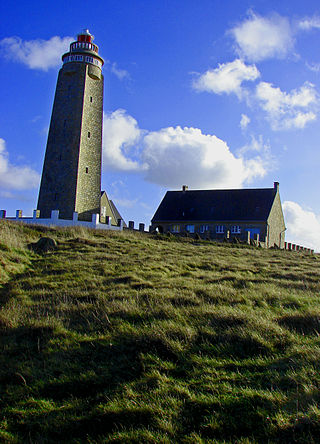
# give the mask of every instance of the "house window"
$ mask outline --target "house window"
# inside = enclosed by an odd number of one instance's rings
[[[200,228],[199,229],[200,233],[206,233],[204,232],[209,231],[209,225],[200,225]]]
[[[88,138],[92,137],[91,136],[91,133],[89,131],[88,133]]]
[[[186,231],[190,233],[194,233],[195,231],[195,226],[193,225],[186,225]]]
[[[241,233],[241,229],[240,226],[236,225],[235,225],[231,227],[231,233],[234,234],[239,234]]]
[[[180,231],[180,225],[173,225],[172,228],[172,232],[175,233],[179,233]]]
[[[88,168],[87,166],[85,172],[88,173]]]
[[[101,213],[102,217],[106,217],[106,208],[104,205],[101,209]]]
[[[216,228],[216,233],[221,234],[225,233],[224,232],[224,225],[217,225]]]

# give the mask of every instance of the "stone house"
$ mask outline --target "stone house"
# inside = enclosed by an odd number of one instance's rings
[[[107,223],[108,216],[111,223],[111,225],[118,226],[119,224],[119,220],[123,220],[123,227],[127,227],[127,226],[112,200],[109,200],[109,199],[106,192],[105,191],[101,191],[100,206],[100,222],[103,223]]]
[[[284,249],[285,233],[285,226],[279,191],[279,182],[274,182],[274,188],[248,189],[206,190],[188,190],[188,186],[183,186],[182,191],[168,191],[164,197],[152,219],[150,231],[158,231],[162,233],[187,234],[194,237],[197,233],[203,238],[219,240],[236,238],[245,241],[249,239],[259,239],[260,243],[267,248],[275,246]]]

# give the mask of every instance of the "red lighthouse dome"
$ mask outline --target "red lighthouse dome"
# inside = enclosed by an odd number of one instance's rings
[[[94,36],[90,33],[88,29],[84,29],[82,32],[77,35],[77,41],[80,42],[85,42],[90,43],[94,40]]]

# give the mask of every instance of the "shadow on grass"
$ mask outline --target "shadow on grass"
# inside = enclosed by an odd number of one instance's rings
[[[53,328],[48,326],[41,327],[20,327],[13,329],[0,329],[1,338],[0,343],[1,349],[0,374],[1,387],[4,393],[9,386],[23,385],[26,386],[36,377],[29,371],[31,366],[43,358],[41,349],[45,347],[50,339],[53,337]]]
[[[259,439],[259,443],[269,442],[267,436],[263,434],[266,424],[266,418],[268,414],[274,407],[274,403],[262,396],[255,395],[253,396],[225,399],[222,405],[218,400],[199,399],[187,400],[184,405],[180,415],[180,422],[183,431],[188,433],[195,432],[199,433],[203,438],[210,439],[219,439],[223,440],[228,439],[250,438]]]
[[[320,315],[312,314],[303,314],[287,315],[280,318],[276,321],[282,326],[285,327],[294,332],[304,335],[314,335],[319,336],[320,332]]]
[[[152,427],[156,420],[154,408],[136,406],[131,409],[123,407],[113,411],[108,406],[110,401],[118,395],[122,397],[123,385],[140,378],[144,372],[143,354],[153,353],[161,359],[178,361],[178,354],[163,339],[152,336],[128,336],[124,334],[115,336],[111,342],[104,340],[87,340],[79,343],[71,349],[60,350],[58,344],[55,351],[50,351],[53,343],[59,341],[59,335],[51,329],[33,328],[17,328],[7,332],[6,354],[7,366],[2,362],[0,374],[2,398],[0,405],[2,412],[16,399],[21,400],[17,408],[20,413],[10,412],[5,414],[11,430],[18,431],[21,442],[68,442],[68,439],[79,437],[85,441],[86,437],[95,437],[124,428]],[[57,407],[54,411],[28,406],[28,400],[42,399]],[[69,411],[70,405],[76,403],[79,407],[77,411]],[[104,404],[102,413],[99,405]],[[67,347],[66,341],[63,348]]]
[[[163,340],[159,338],[145,336],[134,338],[123,335],[113,338],[112,343],[101,340],[80,342],[78,348],[66,351],[58,351],[49,355],[46,365],[55,369],[55,373],[60,372],[60,378],[44,381],[38,389],[38,394],[46,398],[61,400],[72,397],[81,398],[96,398],[97,394],[113,393],[119,385],[139,378],[143,371],[143,365],[141,355],[147,353],[154,353],[162,359],[176,361],[178,357],[174,350]]]
[[[319,444],[320,428],[319,418],[314,419],[306,416],[304,417],[297,417],[292,424],[289,425],[278,430],[275,434],[275,442],[280,443],[290,443],[313,444]]]
[[[125,429],[130,430],[144,427],[149,429],[156,424],[156,419],[155,412],[151,409],[146,407],[142,408],[128,409],[124,408],[118,411],[95,412],[88,407],[85,418],[82,411],[68,411],[68,418],[74,418],[71,420],[65,418],[66,411],[62,410],[31,416],[25,419],[23,423],[18,424],[17,428],[25,441],[22,442],[52,443],[61,442],[88,442],[88,439],[100,439],[113,432]]]

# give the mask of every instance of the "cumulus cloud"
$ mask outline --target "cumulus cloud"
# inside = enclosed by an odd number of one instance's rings
[[[23,40],[19,37],[15,36],[13,37],[8,37],[0,40],[0,51],[8,59],[13,61],[22,63],[32,69],[37,69],[45,71],[51,68],[55,68],[61,65],[61,57],[63,53],[68,52],[70,43],[74,41],[74,38],[70,36],[63,37],[55,36],[48,40],[38,39],[26,41]],[[130,74],[125,70],[118,67],[117,63],[106,60],[105,65],[109,67],[110,72],[121,80],[126,79],[130,79]]]
[[[250,122],[252,120],[245,114],[241,114],[240,126],[242,130],[245,130]]]
[[[318,102],[317,94],[313,84],[306,82],[303,86],[288,93],[284,92],[279,88],[274,86],[271,83],[261,82],[257,85],[256,92],[256,96],[262,107],[267,114],[273,129],[277,130],[281,129],[300,128],[304,128],[307,123],[316,119],[316,115],[313,109],[314,105]]]
[[[35,188],[39,185],[39,181],[40,177],[38,173],[27,166],[18,166],[12,165],[9,161],[9,156],[6,150],[5,143],[4,139],[0,139],[0,188],[6,190],[22,190]]]
[[[68,36],[62,38],[58,36],[54,36],[48,40],[38,39],[26,41],[23,40],[19,37],[10,37],[2,39],[0,43],[1,52],[9,59],[18,62],[22,63],[32,69],[38,69],[46,71],[50,68],[56,67],[61,64],[61,55],[69,50],[69,44],[74,40],[73,37]]]
[[[312,16],[314,17],[308,17],[302,20],[298,23],[298,28],[302,30],[308,31],[314,29],[320,29],[320,17],[316,16]]]
[[[254,176],[264,175],[264,167],[260,171],[258,167],[259,162],[250,165],[242,159],[234,156],[225,142],[213,135],[203,134],[199,128],[177,127],[166,128],[147,134],[144,140],[143,160],[148,166],[145,175],[147,180],[164,186],[177,187],[186,182],[193,188],[230,187],[239,187]],[[251,167],[255,167],[252,175],[252,171]]]
[[[284,58],[293,47],[294,42],[292,30],[288,19],[275,14],[269,17],[262,17],[256,14],[251,13],[248,19],[231,29],[230,33],[234,37],[236,44],[236,49],[240,56],[251,61],[260,61],[269,58]]]
[[[303,209],[298,203],[290,201],[285,201],[283,204],[284,215],[287,228],[286,237],[287,241],[303,246],[316,249],[319,253],[320,249],[320,215],[316,215],[313,211]]]
[[[212,69],[207,71],[194,80],[193,84],[193,88],[199,91],[205,91],[218,94],[227,93],[225,94],[235,93],[240,98],[243,92],[242,87],[242,83],[245,81],[254,81],[261,75],[255,65],[246,65],[241,59],[237,59],[232,62],[221,64],[219,64],[218,68]]]
[[[226,143],[214,135],[204,134],[197,128],[183,127],[170,127],[150,132],[139,129],[136,120],[120,109],[105,117],[104,133],[104,152],[105,166],[114,169],[119,170],[140,172],[147,181],[168,187],[180,187],[182,183],[187,182],[190,187],[197,188],[206,188],[241,187],[244,183],[249,182],[255,178],[264,176],[266,172],[265,162],[262,157],[256,157],[249,159],[245,159],[232,153]],[[135,148],[138,143],[139,149]]]
[[[133,117],[129,115],[122,109],[120,109],[108,114],[104,114],[103,127],[103,159],[105,169],[109,169],[121,171],[134,171],[141,170],[142,166],[133,157],[135,153],[132,148],[138,141],[141,135],[141,131],[138,126],[137,122]]]

